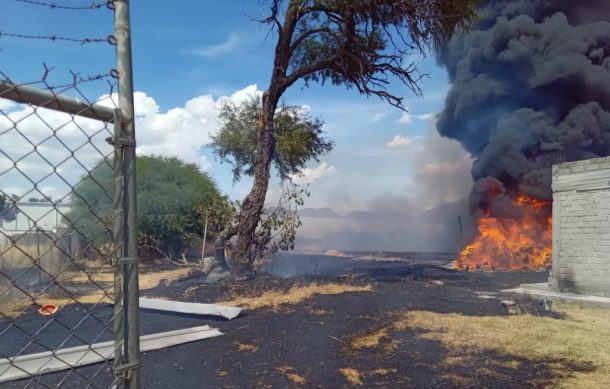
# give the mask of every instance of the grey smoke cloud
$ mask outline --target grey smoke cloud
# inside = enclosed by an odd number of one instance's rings
[[[473,183],[469,172],[473,159],[458,143],[439,136],[435,128],[435,120],[431,120],[427,135],[406,154],[407,162],[415,172],[412,182],[408,187],[415,206],[420,209],[427,210],[449,203],[464,199],[469,191]]]
[[[454,252],[460,249],[458,216],[462,217],[466,238],[474,236],[474,225],[469,213],[466,198],[473,182],[470,176],[471,158],[457,142],[442,137],[436,132],[432,120],[428,133],[400,152],[400,163],[407,165],[415,172],[409,183],[405,176],[404,193],[385,193],[365,201],[363,205],[357,205],[354,200],[355,194],[348,195],[339,193],[329,198],[331,208],[337,212],[317,210],[307,210],[300,215],[303,224],[298,230],[296,249],[301,251],[322,252],[331,249],[359,251],[423,251]]]
[[[603,0],[594,1],[501,0],[487,2],[481,9],[482,18],[475,30],[456,37],[440,50],[438,61],[447,69],[452,85],[437,124],[438,133],[459,141],[476,159],[472,167],[472,177],[478,184],[472,192],[474,208],[483,207],[492,181],[509,197],[521,192],[540,199],[550,200],[551,165],[559,159],[569,161],[610,155],[610,2]]]

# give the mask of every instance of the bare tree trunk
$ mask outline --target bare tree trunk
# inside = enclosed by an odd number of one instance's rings
[[[237,274],[246,274],[252,272],[254,259],[251,253],[251,249],[256,228],[259,222],[264,205],[270,176],[270,168],[275,146],[275,140],[272,132],[273,124],[273,116],[278,100],[271,98],[268,90],[263,96],[261,119],[258,142],[253,185],[251,190],[243,201],[239,218],[239,223],[237,229],[237,239],[234,257],[232,261],[232,271]]]
[[[209,211],[206,211],[205,224],[204,228],[204,232],[202,246],[201,257],[201,261],[203,261],[205,257],[205,246],[207,238],[207,231],[208,221]]]
[[[273,118],[280,98],[291,82],[287,82],[286,75],[290,58],[290,49],[292,34],[296,25],[296,8],[301,2],[291,0],[285,15],[291,20],[279,31],[278,42],[275,49],[274,64],[269,87],[263,94],[259,133],[256,154],[253,187],[242,203],[237,230],[237,240],[232,262],[233,272],[238,275],[252,273],[254,257],[250,254],[256,228],[260,220],[268,187],[271,164],[275,150],[275,142]]]
[[[229,227],[223,231],[219,234],[215,240],[214,245],[214,258],[216,262],[220,265],[223,270],[229,270],[229,266],[226,260],[225,255],[225,247],[226,243],[231,237],[235,235],[236,231],[236,227]]]

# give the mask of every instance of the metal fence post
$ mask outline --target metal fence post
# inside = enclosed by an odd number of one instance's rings
[[[117,61],[120,120],[115,125],[119,133],[115,132],[114,145],[120,151],[115,157],[116,170],[120,169],[121,178],[119,186],[122,190],[119,197],[122,208],[122,214],[120,218],[122,225],[119,236],[120,252],[118,268],[122,271],[122,303],[123,313],[122,317],[123,325],[119,332],[122,336],[123,348],[122,364],[115,373],[123,373],[125,387],[129,389],[136,389],[140,388],[139,349],[139,308],[138,263],[136,198],[135,119],[133,97],[133,85],[131,55],[129,0],[114,0],[115,16],[115,32]]]
[[[0,109],[0,180],[11,184],[13,193],[7,193],[7,184],[0,188],[3,221],[14,220],[14,229],[0,228],[0,387],[64,387],[68,388],[103,387],[138,389],[140,385],[139,357],[138,272],[136,214],[134,113],[129,21],[129,2],[125,0],[96,1],[87,6],[60,6],[50,1],[28,1],[54,12],[86,10],[115,13],[114,36],[78,39],[66,37],[12,34],[13,38],[63,40],[82,44],[96,42],[118,45],[112,71],[86,76],[71,70],[69,80],[62,82],[50,75],[54,69],[43,64],[44,72],[39,79],[28,82],[15,82],[0,70],[0,99],[14,102]],[[110,328],[114,326],[114,377],[108,375],[111,355],[105,344]],[[99,81],[106,92],[96,101],[86,97],[95,90],[100,97]],[[46,186],[57,191],[59,199],[55,203],[46,192]],[[113,93],[119,84],[119,105],[115,104]],[[107,274],[114,271],[115,284],[107,283]],[[108,315],[108,302],[114,303],[114,315]],[[72,349],[71,344],[87,345],[86,352],[82,345]],[[37,167],[24,170],[24,165]],[[91,363],[86,369],[79,367]],[[29,197],[35,200],[20,201]]]
[[[123,148],[118,144],[113,141],[121,136],[123,132],[120,110],[116,108],[114,119],[114,131],[112,143],[114,144],[114,169],[113,173],[114,185],[114,201],[113,205],[114,221],[114,251],[113,256],[114,264],[114,320],[113,324],[114,340],[114,363],[113,368],[115,376],[113,387],[114,388],[124,381],[124,377],[120,370],[124,360],[124,333],[123,329],[125,325],[123,308],[124,304],[123,292],[124,276],[124,270],[119,261],[124,255],[123,245],[125,240],[124,235],[125,235],[124,208],[123,194],[125,189],[123,175]]]

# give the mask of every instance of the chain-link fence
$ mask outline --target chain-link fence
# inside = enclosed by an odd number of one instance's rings
[[[131,388],[139,387],[138,285],[135,218],[135,145],[128,0],[118,0],[106,2],[62,5],[53,2],[14,0],[22,6],[48,7],[52,12],[86,10],[114,13],[114,34],[106,38],[72,38],[54,35],[33,35],[1,32],[0,38],[63,41],[76,44],[108,44],[116,46],[116,68],[94,76],[70,72],[68,81],[59,84],[52,81],[55,70],[45,64],[40,81],[27,83],[12,78],[0,70],[0,387],[26,387],[107,388],[122,385]],[[101,86],[107,91],[98,98],[88,98]]]

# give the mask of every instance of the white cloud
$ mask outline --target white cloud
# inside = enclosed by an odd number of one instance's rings
[[[73,120],[71,116],[60,112],[39,108],[35,112],[30,106],[17,105],[5,115],[0,115],[0,147],[7,155],[0,155],[0,189],[11,187],[16,194],[30,192],[34,182],[47,193],[52,193],[56,199],[70,192],[69,185],[73,185],[103,157],[111,155],[112,147],[104,140],[112,135],[112,126],[95,120],[78,117]],[[137,154],[160,155],[177,157],[186,162],[197,164],[204,171],[211,165],[201,153],[201,149],[210,142],[211,135],[215,134],[219,127],[218,115],[222,102],[227,100],[239,104],[252,96],[260,95],[256,85],[251,85],[230,95],[216,99],[209,95],[199,96],[189,100],[182,106],[162,112],[154,99],[143,92],[134,92],[136,119]],[[103,95],[97,103],[112,108],[118,97]],[[59,174],[67,183],[60,179]],[[39,195],[34,191],[32,195]]]
[[[326,162],[322,162],[318,167],[313,168],[309,168],[303,169],[302,173],[296,174],[291,176],[292,181],[298,184],[310,184],[316,181],[325,176],[330,175],[336,173],[336,169],[332,166],[328,165]]]
[[[13,101],[5,99],[0,98],[0,110],[5,111],[5,112],[10,110],[14,107],[17,105],[13,102]]]
[[[403,147],[411,145],[417,138],[417,137],[404,136],[400,134],[399,134],[394,136],[394,137],[391,141],[386,144],[386,147],[391,148],[399,147]]]
[[[311,106],[307,104],[303,104],[298,107],[298,112],[303,115],[307,115],[311,113]]]
[[[408,124],[412,123],[413,117],[410,113],[406,112],[405,111],[399,119],[398,122],[404,124]]]
[[[435,113],[429,113],[419,114],[415,115],[407,112],[404,112],[398,120],[398,123],[405,124],[410,124],[412,123],[414,119],[425,121],[431,119],[435,117]]]
[[[245,102],[250,100],[255,97],[260,98],[262,97],[262,91],[258,89],[256,84],[253,84],[235,92],[231,95],[228,98],[230,101],[237,105],[239,105]],[[222,97],[218,100],[227,99],[226,97]]]
[[[104,140],[112,135],[112,127],[101,122],[80,117],[74,118],[67,114],[42,108],[34,109],[27,105],[15,104],[10,111],[0,116],[0,149],[4,151],[0,158],[0,188],[9,194],[17,193],[40,197],[40,193],[50,194],[57,198],[66,196],[70,189],[69,185],[75,185],[86,172],[95,165],[97,161],[109,155],[113,148]],[[113,105],[108,101],[104,101],[103,105]]]
[[[227,53],[235,49],[240,44],[240,40],[237,34],[233,33],[228,36],[227,40],[221,43],[214,45],[207,46],[202,48],[198,48],[192,49],[188,51],[189,53],[197,56],[210,57],[214,57],[218,55]]]
[[[227,96],[223,96],[215,100],[211,95],[198,96],[185,102],[184,106],[172,108],[166,112],[161,112],[154,99],[143,92],[134,92],[134,101],[136,117],[137,154],[175,156],[186,162],[198,164],[204,171],[208,169],[210,165],[208,160],[200,152],[203,147],[210,143],[212,135],[216,133],[219,125],[218,116],[221,105],[225,100],[238,105],[254,97],[259,97],[263,94],[258,89],[256,84],[252,84]],[[116,93],[111,100],[117,100]]]
[[[428,120],[434,118],[436,114],[434,113],[424,113],[426,114],[421,114],[417,115],[417,119],[422,120]]]
[[[387,115],[387,113],[375,113],[372,119],[373,122],[378,122],[384,119]]]

